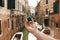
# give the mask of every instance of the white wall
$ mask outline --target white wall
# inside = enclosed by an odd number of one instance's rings
[[[33,14],[35,17],[35,8],[34,7],[30,7],[31,16]]]

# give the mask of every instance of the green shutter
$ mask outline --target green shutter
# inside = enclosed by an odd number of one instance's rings
[[[3,7],[4,7],[4,0],[0,0],[0,6]]]
[[[8,6],[8,9],[15,9],[15,0],[7,0],[8,4],[7,2]]]
[[[59,1],[56,1],[54,4],[54,14],[60,13],[59,12]]]

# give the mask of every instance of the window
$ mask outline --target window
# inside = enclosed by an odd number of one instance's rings
[[[54,4],[54,9],[53,7],[54,11],[54,15],[55,14],[59,13],[59,1],[56,1]]]
[[[9,18],[8,21],[8,28],[11,28],[11,22]]]
[[[2,33],[1,26],[1,19],[0,22],[0,35]]]
[[[19,10],[22,11],[22,4],[20,2],[19,6]]]
[[[7,0],[7,5],[8,9],[15,9],[15,0]]]
[[[49,19],[45,19],[44,22],[45,26],[49,26]]]
[[[16,20],[16,27],[20,26],[20,19],[18,15],[18,18]]]
[[[13,31],[14,27],[13,20],[11,22],[11,26],[13,27],[11,27]]]
[[[16,27],[18,27],[18,20],[16,18]]]
[[[26,8],[22,5],[22,11],[25,12],[26,12]]]
[[[56,28],[58,28],[58,23],[55,23]]]
[[[4,0],[0,0],[0,6],[3,7],[4,7]]]
[[[48,14],[48,9],[46,9],[46,14]]]
[[[26,21],[25,20],[25,16],[22,16],[22,22]]]
[[[48,4],[48,0],[46,0],[46,4]]]
[[[39,15],[38,14],[38,12],[35,12],[35,16]]]

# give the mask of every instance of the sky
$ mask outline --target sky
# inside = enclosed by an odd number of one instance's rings
[[[37,3],[41,0],[28,0],[29,6],[36,7]]]

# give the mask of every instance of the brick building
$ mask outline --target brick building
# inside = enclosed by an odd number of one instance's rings
[[[60,19],[60,14],[55,14],[54,16],[53,14],[52,21],[52,26],[51,26],[54,31],[54,38],[59,39],[60,40],[60,21],[59,17]]]
[[[55,38],[60,40],[60,0],[56,0],[54,3],[55,7],[54,5],[54,14],[52,18],[52,27],[54,30],[54,36]]]

